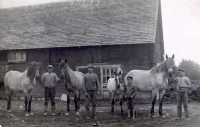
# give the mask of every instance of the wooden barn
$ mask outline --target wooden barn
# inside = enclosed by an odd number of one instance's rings
[[[102,93],[106,94],[107,77],[113,77],[113,72],[117,69],[122,69],[124,75],[133,69],[149,69],[156,65],[156,61],[163,61],[164,48],[161,9],[160,0],[86,0],[84,1],[79,1],[56,3],[8,9],[1,9],[0,18],[0,80],[2,85],[4,74],[10,70],[24,71],[30,62],[36,61],[41,63],[41,74],[45,73],[47,64],[51,64],[54,66],[54,70],[59,76],[58,65],[59,59],[68,59],[69,66],[74,70],[82,71],[83,73],[87,73],[87,64],[91,63],[95,66],[95,71],[98,75],[100,80]],[[42,86],[38,84],[37,85],[34,96],[43,96]],[[57,96],[61,96],[61,94],[65,92],[64,86],[60,84],[57,87]]]

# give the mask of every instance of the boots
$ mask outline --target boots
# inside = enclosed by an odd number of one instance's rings
[[[44,111],[43,115],[46,116],[47,115],[48,105],[44,105]]]
[[[94,107],[92,107],[92,114],[91,118],[92,118],[96,119],[95,114],[96,116],[96,108]]]

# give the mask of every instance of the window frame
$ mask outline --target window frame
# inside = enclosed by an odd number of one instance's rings
[[[27,61],[27,58],[26,51],[8,51],[7,54],[7,59],[8,63],[23,63]],[[19,55],[20,57],[18,61],[16,58],[17,54],[21,54]],[[11,55],[15,55],[15,59],[13,59],[12,60]],[[23,57],[25,59],[22,59],[22,55]]]

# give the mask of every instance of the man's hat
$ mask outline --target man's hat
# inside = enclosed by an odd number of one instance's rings
[[[127,80],[128,78],[133,79],[133,77],[131,76],[127,76]]]
[[[92,64],[88,64],[88,68],[93,68],[94,69],[93,65]]]
[[[52,65],[48,65],[47,68],[53,68],[53,66]]]
[[[183,72],[185,72],[185,70],[181,68],[179,68],[178,71]]]

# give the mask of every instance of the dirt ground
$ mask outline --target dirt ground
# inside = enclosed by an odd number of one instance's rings
[[[43,105],[44,101],[38,101],[34,100],[32,103],[32,110],[34,114],[33,116],[25,117],[24,112],[24,105],[23,101],[16,100],[16,101],[12,100],[12,107],[13,111],[10,113],[6,112],[6,100],[0,100],[0,125],[3,127],[41,127],[39,126],[46,127],[64,127],[62,126],[70,127],[77,126],[84,127],[93,126],[93,123],[100,122],[99,127],[134,127],[172,127],[177,126],[177,127],[181,126],[188,127],[200,127],[200,103],[190,102],[189,105],[191,120],[187,121],[184,118],[180,121],[174,119],[176,116],[176,104],[170,104],[165,102],[163,105],[163,111],[165,115],[166,113],[166,118],[159,118],[161,117],[151,118],[149,115],[151,105],[150,103],[142,104],[136,104],[137,116],[136,120],[128,119],[127,118],[126,102],[124,105],[124,113],[121,117],[120,112],[120,108],[119,103],[115,103],[115,113],[111,115],[110,112],[110,102],[100,102],[97,106],[97,119],[93,120],[94,119],[86,119],[85,115],[84,102],[81,102],[81,111],[79,116],[75,115],[74,105],[71,101],[70,109],[71,107],[70,116],[61,115],[65,112],[66,106],[66,102],[58,101],[56,103],[56,108],[57,112],[56,116],[51,116],[50,107],[49,108],[49,112],[48,116],[42,116],[43,110]],[[158,104],[156,104],[155,109],[156,114],[158,114]]]

